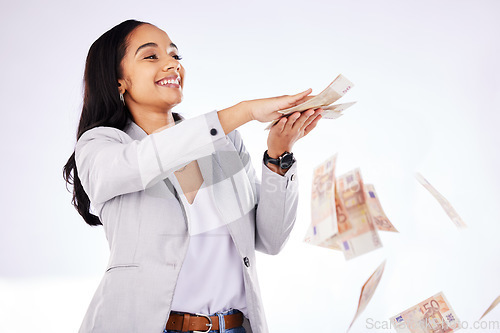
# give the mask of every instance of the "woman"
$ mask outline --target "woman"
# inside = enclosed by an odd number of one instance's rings
[[[262,173],[262,184],[256,176],[248,154],[236,128],[252,120],[267,122],[279,118],[278,111],[304,101],[310,90],[295,95],[245,101],[224,110],[210,112],[187,120],[172,111],[173,107],[181,102],[184,83],[184,71],[177,48],[165,32],[150,24],[129,19],[106,32],[90,48],[86,63],[84,100],[75,149],[64,168],[64,175],[67,182],[73,185],[73,204],[89,225],[103,225],[110,248],[109,263],[81,325],[80,332],[159,332],[205,331],[239,333],[246,332],[267,332],[255,267],[255,250],[275,255],[282,249],[295,220],[298,196],[296,176],[297,166],[290,152],[294,143],[313,129],[321,117],[321,109],[307,111],[284,117],[270,130]]]

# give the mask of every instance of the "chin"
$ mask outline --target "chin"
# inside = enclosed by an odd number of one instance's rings
[[[182,102],[182,98],[180,99],[168,101],[165,101],[164,105],[166,109],[167,108],[170,109],[176,106]]]
[[[162,103],[163,104],[173,106],[177,105],[182,102],[183,98],[183,97],[182,93],[171,96],[170,96],[163,98]]]

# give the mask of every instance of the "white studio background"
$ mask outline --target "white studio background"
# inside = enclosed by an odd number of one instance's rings
[[[293,147],[299,166],[300,198],[297,222],[287,245],[279,256],[258,255],[259,274],[270,332],[345,332],[355,313],[362,285],[385,258],[387,267],[374,297],[353,326],[351,332],[389,332],[394,330],[367,328],[367,322],[386,324],[392,316],[443,290],[459,318],[472,325],[500,293],[500,220],[498,216],[500,155],[498,150],[500,114],[500,1],[493,1],[389,1],[234,1],[32,1],[14,2],[2,1],[0,15],[0,103],[2,118],[0,172],[1,176],[0,291],[0,332],[76,332],[106,265],[109,252],[102,228],[89,228],[70,204],[71,197],[62,178],[62,168],[73,150],[82,97],[82,81],[85,57],[92,42],[111,27],[130,17],[152,23],[165,30],[179,47],[187,73],[184,102],[176,109],[188,117],[229,106],[242,100],[296,93],[311,87],[317,94],[341,72],[356,85],[340,102],[357,101],[339,120],[322,120],[314,131]],[[313,167],[338,152],[337,175],[359,166],[366,181],[374,184],[386,212],[400,234],[380,233],[385,247],[347,262],[340,253],[302,243],[310,219],[310,193]],[[261,159],[266,146],[265,124],[250,123],[239,128],[259,176]],[[419,170],[454,206],[469,227],[459,231],[430,194],[413,177]],[[500,322],[500,307],[483,320]]]

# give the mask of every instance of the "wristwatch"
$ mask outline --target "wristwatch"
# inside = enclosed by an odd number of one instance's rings
[[[276,165],[280,166],[281,169],[287,169],[291,167],[296,160],[293,156],[293,153],[285,151],[282,155],[275,159],[270,157],[268,154],[268,150],[266,150],[264,154],[264,162],[267,166],[268,162]]]

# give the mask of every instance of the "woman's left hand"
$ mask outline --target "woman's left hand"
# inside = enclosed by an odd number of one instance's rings
[[[301,112],[295,112],[288,116],[284,117],[273,126],[270,130],[267,141],[268,149],[268,155],[272,158],[277,158],[286,151],[291,152],[293,146],[295,142],[309,133],[315,127],[322,116],[323,109],[319,108],[320,109],[311,109]]]

